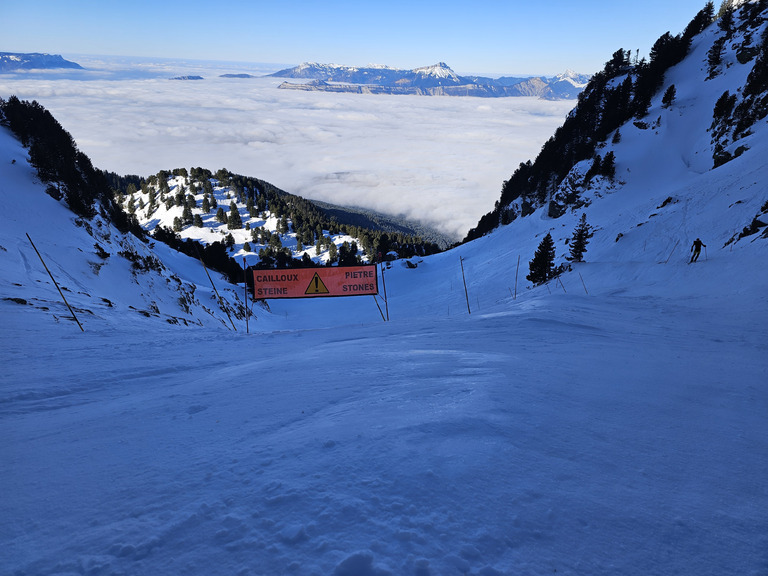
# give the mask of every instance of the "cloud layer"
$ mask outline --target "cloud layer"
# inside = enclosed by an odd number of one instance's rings
[[[0,79],[0,96],[36,100],[52,112],[97,167],[123,174],[147,176],[163,169],[198,166],[216,170],[222,167],[241,174],[264,179],[289,192],[337,204],[363,207],[424,222],[455,238],[461,238],[499,198],[501,186],[520,162],[534,158],[545,141],[563,121],[574,101],[553,102],[524,98],[496,99],[340,94],[278,90],[279,78],[228,79],[217,76],[232,69],[207,70],[203,81],[172,81],[165,78],[89,80],[30,78],[22,75]]]

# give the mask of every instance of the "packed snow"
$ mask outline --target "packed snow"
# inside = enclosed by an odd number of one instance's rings
[[[615,146],[618,183],[592,189],[589,205],[552,221],[542,210],[452,251],[383,268],[380,297],[269,301],[268,308],[256,303],[246,332],[242,290],[211,274],[227,305],[220,306],[200,264],[162,247],[124,238],[105,222],[83,223],[43,191],[19,143],[0,126],[0,182],[4,222],[0,230],[0,438],[1,574],[388,575],[751,575],[768,574],[768,275],[766,230],[738,237],[757,215],[767,220],[768,125],[756,126],[745,154],[713,170],[705,124],[725,79],[693,88],[684,81],[699,73],[706,45],[669,73],[678,88],[677,105],[664,110],[655,99],[649,117],[661,119],[652,129],[627,129]],[[532,287],[525,279],[528,263],[544,234],[551,231],[560,263],[581,213],[595,229],[583,261],[548,285]],[[25,234],[30,235],[84,328],[78,328]],[[161,261],[164,266],[138,272],[120,251]],[[690,245],[697,236],[707,245],[698,262],[689,265]]]

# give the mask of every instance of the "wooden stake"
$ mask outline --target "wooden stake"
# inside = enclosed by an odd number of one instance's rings
[[[83,333],[84,329],[77,318],[73,310],[67,301],[62,291],[59,286],[36,247],[34,243],[30,237],[28,233],[26,235],[30,243],[37,254],[43,265],[57,289],[64,302],[68,308],[74,319],[80,328]]]
[[[516,300],[517,287],[520,259],[520,255],[518,255],[517,266],[516,270],[515,283],[514,299]]]

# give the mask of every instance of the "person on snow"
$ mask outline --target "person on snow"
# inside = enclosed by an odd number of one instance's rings
[[[706,246],[698,237],[693,243],[691,250],[693,253],[691,259],[689,263],[696,262],[700,254],[702,246],[706,248]]]

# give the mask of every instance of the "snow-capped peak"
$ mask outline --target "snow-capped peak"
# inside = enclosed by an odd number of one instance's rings
[[[455,73],[445,62],[440,62],[434,65],[416,68],[411,71],[420,75],[436,77],[437,78],[450,78],[458,81],[459,77]]]

